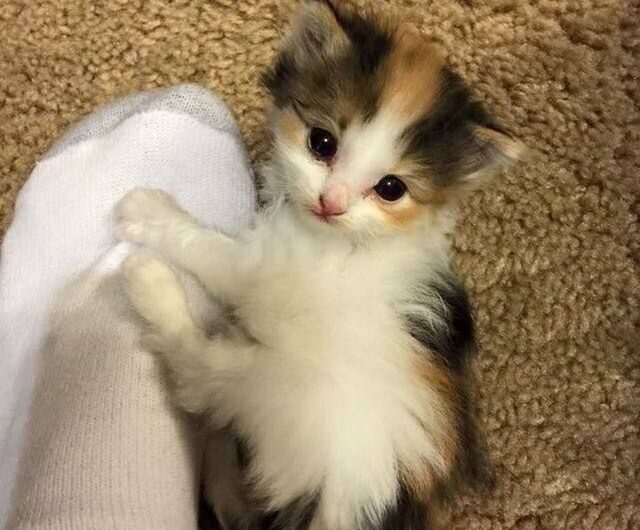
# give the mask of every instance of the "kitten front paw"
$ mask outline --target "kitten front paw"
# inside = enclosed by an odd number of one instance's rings
[[[189,219],[188,215],[181,209],[170,195],[160,189],[135,188],[120,201],[116,207],[116,237],[121,240],[137,242],[153,246],[159,243],[165,231],[174,223]]]
[[[169,337],[188,327],[191,323],[184,290],[173,272],[160,260],[144,254],[133,254],[124,260],[121,268],[125,283],[125,288],[130,299],[139,314],[152,326],[153,334]]]

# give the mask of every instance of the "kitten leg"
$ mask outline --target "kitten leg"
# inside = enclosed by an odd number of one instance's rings
[[[222,386],[243,373],[252,362],[257,345],[239,333],[207,337],[204,331],[196,325],[189,313],[185,293],[174,273],[162,262],[150,256],[139,254],[128,257],[121,266],[127,291],[134,306],[151,327],[144,337],[144,342],[151,349],[161,354],[175,383],[175,393],[181,407],[192,413],[203,413],[215,404],[216,396]]]
[[[238,244],[230,238],[214,230],[204,228],[192,217],[178,206],[172,197],[162,190],[137,188],[125,195],[116,208],[116,236],[121,239],[141,243],[155,250],[171,261],[196,276],[210,292],[227,301],[237,283],[234,279],[238,253]]]

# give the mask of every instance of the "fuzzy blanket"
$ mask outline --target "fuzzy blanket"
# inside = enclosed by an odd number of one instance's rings
[[[640,179],[640,10],[637,0],[379,0],[380,8],[405,13],[449,53],[451,62],[508,130],[526,142],[533,152],[529,163],[502,177],[468,201],[456,240],[456,261],[471,293],[482,351],[476,364],[478,408],[497,473],[497,487],[490,495],[466,494],[457,507],[455,529],[640,529],[640,383],[639,282],[640,232],[638,225]],[[8,226],[16,194],[37,158],[68,125],[104,102],[132,91],[190,81],[215,89],[235,113],[254,160],[264,157],[264,94],[257,81],[259,72],[270,63],[290,5],[282,0],[152,0],[84,2],[80,0],[2,0],[0,10],[0,233]]]

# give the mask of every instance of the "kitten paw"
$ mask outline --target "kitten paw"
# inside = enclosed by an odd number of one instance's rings
[[[116,225],[115,234],[118,239],[128,241],[147,244],[152,246],[158,244],[163,234],[172,223],[178,222],[188,219],[188,215],[181,209],[170,195],[160,189],[135,188],[124,197],[116,207]]]
[[[191,320],[188,311],[184,290],[173,272],[161,261],[153,257],[142,254],[134,254],[125,259],[121,267],[127,293],[131,301],[138,312],[159,334],[169,336],[179,332],[190,324]]]

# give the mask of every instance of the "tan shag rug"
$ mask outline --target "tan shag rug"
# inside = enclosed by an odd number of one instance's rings
[[[510,131],[524,140],[532,150],[532,160],[474,196],[467,205],[456,243],[457,261],[471,293],[478,324],[481,353],[477,363],[479,408],[498,476],[497,488],[490,496],[467,495],[459,505],[455,529],[640,529],[640,268],[640,203],[640,8],[636,0],[380,0],[380,8],[405,12],[450,53],[451,62]],[[264,155],[264,94],[257,82],[258,73],[270,62],[289,7],[281,0],[0,0],[0,234],[9,226],[14,199],[38,156],[73,122],[105,101],[136,90],[192,81],[217,91],[234,111],[255,161]]]

